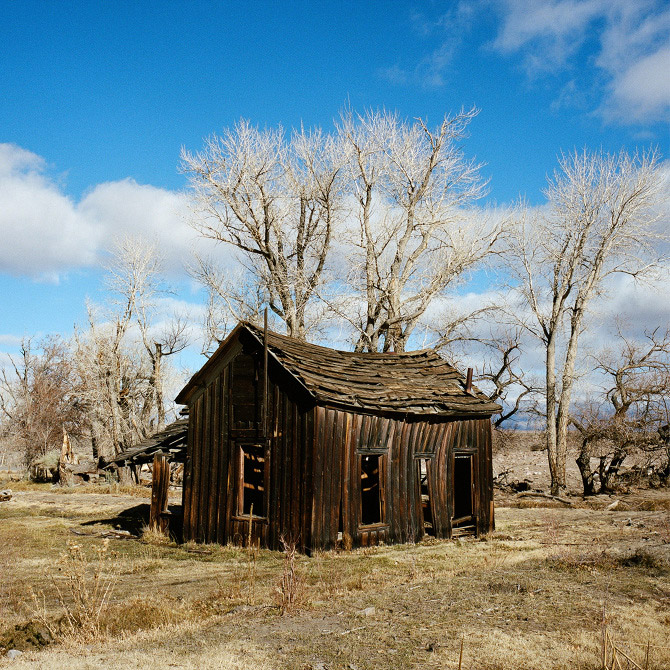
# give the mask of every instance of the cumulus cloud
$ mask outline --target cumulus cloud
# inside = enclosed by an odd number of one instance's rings
[[[418,84],[429,87],[439,87],[446,84],[448,70],[458,49],[462,49],[472,26],[480,23],[483,15],[495,12],[500,20],[497,31],[487,46],[501,53],[520,56],[527,74],[533,79],[546,74],[558,75],[568,70],[570,78],[552,107],[571,106],[594,108],[607,121],[627,124],[663,120],[670,116],[670,46],[670,6],[662,0],[536,0],[530,4],[527,0],[461,0],[439,14],[430,15],[428,10],[412,13],[410,24],[419,40],[439,39],[438,45],[429,50],[415,63],[396,63],[377,72],[380,77],[396,85]],[[599,102],[589,102],[595,95]]]
[[[55,181],[45,174],[45,161],[40,157],[13,144],[0,144],[0,233],[2,240],[0,247],[0,270],[17,276],[26,275],[55,278],[64,268],[85,266],[94,263],[100,235],[96,228],[79,214],[75,203],[63,193]]]
[[[634,63],[612,82],[612,100],[604,106],[603,111],[608,115],[616,117],[624,115],[633,120],[642,120],[658,116],[667,117],[670,110],[670,46],[649,55]]]
[[[587,42],[594,41],[595,63],[605,78],[604,100],[598,111],[608,120],[626,123],[666,119],[670,111],[670,81],[667,74],[670,63],[670,8],[660,0],[644,0],[632,3],[627,0],[538,0],[532,4],[519,0],[508,0],[498,5],[503,23],[492,46],[502,52],[522,54],[528,71],[532,76],[544,71],[558,71],[585,60],[581,50]]]
[[[77,201],[68,196],[57,179],[51,176],[42,157],[13,144],[0,144],[0,233],[2,240],[0,247],[0,273],[57,281],[59,277],[73,269],[94,266],[99,263],[105,249],[111,247],[115,237],[130,234],[156,240],[165,258],[166,270],[174,274],[182,273],[196,235],[187,224],[187,201],[184,195],[147,185],[141,185],[130,179],[99,184]]]
[[[190,247],[196,235],[187,223],[188,211],[187,201],[184,195],[147,185],[140,185],[130,178],[121,181],[104,183],[96,186],[77,204],[77,210],[86,222],[90,222],[100,233],[99,247],[103,249],[112,247],[115,237],[130,235],[138,235],[157,242],[164,260],[165,270],[173,274],[181,273],[188,259]]]

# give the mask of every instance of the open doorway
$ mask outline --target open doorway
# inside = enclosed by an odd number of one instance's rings
[[[454,503],[453,508],[452,527],[474,527],[474,455],[470,453],[454,453],[453,481]]]
[[[371,525],[383,522],[383,503],[380,472],[381,456],[377,454],[366,454],[360,456],[361,474],[361,525]]]
[[[435,536],[432,512],[431,492],[429,482],[429,460],[424,458],[419,458],[417,461],[419,485],[419,490],[421,510],[423,522],[423,531],[425,535]]]

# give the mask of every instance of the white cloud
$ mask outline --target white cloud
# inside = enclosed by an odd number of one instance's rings
[[[172,274],[182,274],[185,263],[189,261],[190,247],[196,234],[187,224],[188,210],[186,196],[149,185],[140,185],[130,178],[121,181],[104,183],[96,186],[85,196],[77,206],[77,211],[87,222],[91,222],[100,232],[100,248],[104,249],[112,247],[115,237],[129,235],[138,235],[157,242],[165,262],[165,269]]]
[[[9,347],[17,347],[20,345],[22,338],[18,336],[11,334],[0,334],[0,346]]]
[[[166,271],[179,275],[190,256],[190,247],[196,235],[186,223],[187,203],[185,195],[146,185],[141,185],[130,179],[96,185],[78,202],[67,196],[58,181],[48,174],[45,159],[13,144],[0,144],[0,271],[11,275],[53,280],[73,269],[98,265],[105,249],[111,246],[116,236],[127,234],[141,236],[158,242],[166,261]]]
[[[652,118],[667,118],[670,113],[670,47],[666,47],[636,62],[612,83],[612,100],[604,109],[615,117],[627,115],[630,120],[636,121]]]
[[[89,265],[94,262],[99,235],[95,228],[78,214],[75,204],[64,194],[55,182],[44,174],[45,164],[43,158],[14,145],[3,143],[0,147],[0,234],[2,241],[0,248],[0,270],[15,275],[26,275],[55,278],[65,268]]]
[[[521,0],[509,0],[498,5],[502,16],[502,25],[493,47],[505,53],[522,52],[527,70],[533,75],[543,71],[557,71],[573,65],[583,71],[587,56],[579,52],[587,42],[595,41],[594,63],[605,76],[604,100],[598,111],[606,119],[626,123],[666,119],[670,111],[670,79],[667,74],[670,63],[670,8],[660,0],[643,0],[636,2],[624,0],[537,0],[531,4]]]
[[[543,53],[542,58],[536,58],[535,50],[527,56],[527,65],[532,68],[553,69],[561,65],[580,47],[585,35],[586,27],[602,10],[602,0],[579,1],[569,0],[540,0],[531,4],[518,0],[509,0],[503,4],[503,25],[493,45],[501,51],[511,52],[521,50],[531,44],[541,48]]]
[[[417,62],[403,66],[398,63],[378,70],[379,77],[395,85],[415,84],[427,88],[438,88],[444,86],[448,79],[447,73],[456,52],[469,28],[476,23],[478,3],[468,2],[458,2],[436,17],[423,12],[414,12],[410,14],[410,25],[414,33],[425,41],[436,35],[439,37],[439,44]]]

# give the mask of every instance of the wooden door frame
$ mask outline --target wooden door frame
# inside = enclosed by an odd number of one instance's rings
[[[469,521],[476,527],[478,518],[479,480],[477,475],[479,463],[477,450],[472,448],[465,448],[461,449],[454,449],[451,456],[450,491],[451,513],[451,526],[463,524],[461,523]],[[470,483],[471,505],[471,515],[458,518],[454,517],[455,506],[455,466],[456,458],[462,458],[469,457],[470,461]]]

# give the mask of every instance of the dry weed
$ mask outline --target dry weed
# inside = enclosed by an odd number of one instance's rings
[[[296,566],[297,544],[294,540],[289,540],[281,535],[280,540],[282,545],[283,555],[283,562],[282,573],[276,590],[277,604],[282,615],[292,613],[297,609],[304,594],[302,577],[297,573]]]
[[[118,577],[118,571],[114,565],[114,555],[109,550],[109,540],[105,539],[100,546],[93,547],[94,557],[87,555],[80,545],[73,542],[68,542],[66,552],[62,554],[58,562],[58,576],[52,574],[48,577],[62,612],[62,617],[55,621],[48,613],[46,604],[47,598],[44,591],[36,592],[31,588],[33,616],[48,629],[54,639],[89,640],[98,638],[102,631],[102,623],[114,585]]]
[[[146,525],[142,527],[141,538],[142,542],[150,545],[159,546],[175,545],[175,543],[168,533],[162,532],[159,528]]]
[[[117,636],[142,630],[148,630],[162,626],[174,624],[195,618],[198,613],[184,601],[162,593],[160,598],[137,597],[108,606],[105,611],[104,621],[101,626],[101,630],[108,635]]]

